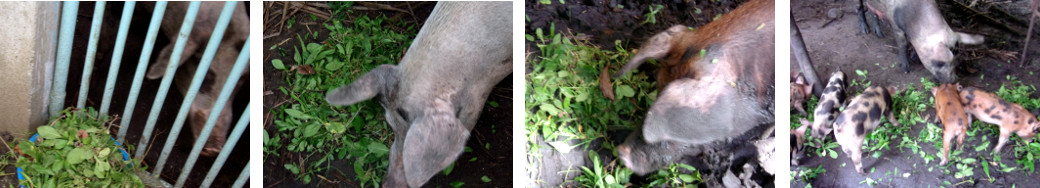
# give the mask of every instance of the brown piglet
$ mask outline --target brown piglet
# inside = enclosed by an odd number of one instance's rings
[[[937,87],[933,87],[931,91],[934,97],[935,105],[937,116],[943,125],[943,147],[940,165],[944,165],[947,163],[952,139],[956,138],[958,147],[962,148],[963,140],[971,121],[970,116],[968,115],[960,102],[960,97],[958,93],[959,84],[943,84]]]

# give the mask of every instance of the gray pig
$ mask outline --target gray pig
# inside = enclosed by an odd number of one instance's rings
[[[851,100],[850,104],[842,111],[833,124],[836,140],[846,154],[850,156],[858,173],[863,174],[862,163],[862,146],[866,136],[882,124],[881,116],[884,115],[894,126],[900,126],[893,113],[893,103],[892,96],[896,91],[894,87],[885,88],[877,86],[872,86],[865,89],[865,91]]]
[[[385,116],[395,135],[390,154],[390,165],[382,187],[419,187],[435,174],[453,162],[462,152],[470,131],[475,125],[486,99],[494,85],[512,72],[512,7],[511,2],[439,2],[398,65],[383,65],[372,70],[348,85],[336,89],[328,93],[326,100],[331,105],[350,105],[376,97],[385,109]]]
[[[773,122],[774,64],[774,2],[770,0],[754,0],[744,4],[714,21],[694,31],[683,25],[675,26],[651,38],[640,50],[615,76],[624,74],[650,58],[662,60],[658,73],[657,84],[661,92],[650,108],[643,125],[630,135],[623,144],[618,147],[618,153],[624,164],[638,174],[646,174],[661,168],[692,152],[698,152],[695,148],[742,135],[759,135],[750,132],[753,128],[771,126]]]
[[[198,138],[215,104],[221,89],[224,85],[249,34],[249,19],[246,13],[244,3],[238,3],[221,43],[214,57],[198,94],[190,107],[187,124],[191,126],[194,138]],[[189,71],[177,71],[174,76],[176,88],[180,93],[185,94],[188,90],[205,47],[209,41],[225,2],[202,2],[197,17],[178,64]],[[165,11],[160,29],[171,42],[160,51],[155,63],[151,65],[146,75],[147,79],[158,79],[164,76],[181,26],[190,2],[169,2]],[[201,154],[208,157],[216,156],[221,150],[225,143],[229,127],[232,120],[231,101],[228,101],[222,111]],[[143,3],[144,7],[150,11],[154,11],[154,3]],[[240,85],[241,82],[236,84],[235,93]]]
[[[940,82],[949,83],[955,82],[957,78],[953,70],[959,62],[955,61],[951,49],[956,43],[971,44],[982,44],[985,37],[978,35],[974,35],[958,32],[954,32],[943,18],[934,0],[861,0],[859,9],[861,32],[865,33],[869,32],[866,14],[867,8],[878,17],[870,20],[878,37],[883,37],[878,20],[883,19],[891,25],[899,52],[899,60],[905,72],[909,72],[910,70],[907,54],[908,44],[912,44],[922,63]]]

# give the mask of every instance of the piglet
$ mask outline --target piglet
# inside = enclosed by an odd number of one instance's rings
[[[958,90],[961,86],[958,84],[943,84],[938,87],[933,87],[931,90],[934,97],[936,113],[944,127],[943,142],[943,154],[941,157],[940,165],[945,165],[947,162],[952,139],[956,138],[958,147],[963,147],[963,140],[971,121],[971,119],[966,112],[960,101]]]
[[[680,24],[652,37],[640,50],[615,76],[622,75],[640,65],[647,59],[661,59],[657,82],[660,93],[650,108],[642,127],[635,132],[618,148],[619,156],[625,165],[638,174],[645,174],[662,168],[688,154],[690,146],[700,146],[744,135],[755,135],[751,130],[764,131],[756,128],[773,127],[774,59],[774,2],[770,0],[751,0],[716,20],[694,30]],[[752,140],[736,141],[743,147]]]
[[[187,124],[192,128],[193,136],[197,139],[214,107],[221,90],[227,80],[242,47],[248,37],[249,31],[249,19],[246,13],[244,3],[239,2],[235,9],[230,22],[197,95],[190,107]],[[186,71],[176,71],[174,83],[178,91],[183,94],[187,93],[203,52],[211,37],[225,2],[202,2],[194,24],[177,66],[184,66]],[[147,72],[146,77],[150,79],[158,79],[164,77],[179,32],[190,2],[169,2],[165,11],[160,29],[171,42],[160,51],[158,56]],[[215,156],[222,150],[233,117],[231,111],[232,102],[228,100],[220,114],[208,140],[202,150],[201,155],[210,157]],[[143,3],[146,9],[153,11],[155,3]],[[241,82],[236,84],[236,94]]]
[[[866,136],[882,124],[881,116],[884,115],[894,126],[900,126],[893,113],[892,107],[893,103],[892,96],[896,91],[894,87],[887,88],[876,86],[869,87],[861,94],[852,99],[849,105],[840,114],[836,119],[834,123],[835,138],[846,154],[850,156],[858,173],[863,174],[862,159],[862,146]]]
[[[839,112],[839,110],[845,102],[846,93],[845,86],[845,76],[843,72],[839,71],[832,73],[815,109],[814,114],[814,119],[812,123],[812,136],[821,140],[823,140],[829,134],[833,128],[832,125]]]
[[[804,119],[799,119],[802,125],[795,129],[791,131],[790,141],[791,143],[790,149],[791,153],[791,160],[790,164],[795,165],[799,164],[797,160],[799,155],[802,153],[802,149],[805,142],[805,135],[807,128],[811,126],[811,124],[808,120]]]
[[[487,97],[494,86],[512,72],[512,2],[440,2],[436,6],[398,65],[382,65],[366,73],[348,85],[335,89],[327,94],[326,99],[329,104],[340,106],[353,104],[376,97],[385,109],[385,117],[395,136],[390,153],[390,165],[382,187],[419,187],[454,161],[462,152],[471,131],[474,127]]]
[[[950,49],[957,43],[970,44],[981,44],[984,40],[984,36],[955,32],[946,23],[934,0],[861,0],[859,9],[861,32],[865,33],[869,32],[866,14],[868,9],[878,17],[870,20],[878,37],[883,36],[877,20],[882,19],[889,24],[893,30],[900,62],[905,72],[910,71],[907,53],[908,43],[913,46],[921,62],[940,82],[949,83],[955,82],[957,78],[953,70],[957,66],[958,62],[954,60],[954,55]]]
[[[807,116],[807,113],[803,105],[811,98],[812,94],[813,85],[811,83],[807,84],[805,79],[802,74],[798,73],[792,81],[790,88],[791,88],[791,94],[790,105],[802,114]]]
[[[976,118],[984,122],[994,124],[1000,126],[1000,138],[993,152],[999,152],[1008,139],[1011,133],[1015,133],[1021,138],[1027,142],[1031,142],[1032,138],[1038,133],[1038,128],[1040,124],[1035,116],[1018,104],[1007,102],[995,94],[972,87],[967,87],[960,90],[960,101],[964,106],[965,110]]]

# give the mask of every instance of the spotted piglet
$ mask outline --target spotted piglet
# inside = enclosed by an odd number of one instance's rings
[[[895,88],[891,87],[885,88],[877,86],[870,86],[862,94],[852,99],[848,107],[845,108],[836,119],[834,125],[835,135],[837,142],[841,145],[843,150],[852,160],[858,173],[863,174],[862,161],[862,153],[861,148],[865,139],[866,135],[876,129],[882,123],[881,116],[886,116],[890,122],[896,126],[900,126],[893,114],[892,107],[893,103],[892,96],[895,92]]]
[[[833,123],[842,105],[844,104],[846,95],[845,92],[845,74],[839,70],[832,73],[814,112],[815,115],[812,124],[812,136],[816,138],[824,138],[831,132]]]
[[[1036,117],[1019,104],[1009,103],[1005,101],[995,94],[972,87],[967,87],[960,90],[960,101],[964,106],[965,110],[976,118],[987,123],[996,124],[1000,126],[1000,138],[993,152],[999,152],[1008,139],[1011,133],[1015,133],[1029,143],[1037,133],[1037,129],[1040,125]]]
[[[937,87],[933,87],[931,90],[935,100],[936,113],[944,127],[943,142],[943,154],[941,157],[940,165],[944,165],[947,163],[952,139],[956,138],[958,147],[962,147],[963,140],[968,127],[970,125],[971,119],[965,111],[960,101],[960,97],[958,93],[959,84],[944,84]]]
[[[803,115],[807,113],[804,107],[804,103],[808,101],[812,95],[813,84],[807,84],[803,75],[799,73],[796,76],[792,81],[790,88],[791,88],[791,95],[790,104]]]

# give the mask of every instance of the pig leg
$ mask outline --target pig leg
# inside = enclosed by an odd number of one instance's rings
[[[902,31],[896,31],[895,36],[896,37],[897,49],[899,52],[899,57],[898,57],[902,67],[905,73],[909,73],[910,71],[910,67],[909,63],[908,54],[907,52],[909,47],[909,43],[906,39],[905,33]]]
[[[856,170],[859,174],[864,174],[862,162],[862,153],[861,148],[864,140],[863,140],[865,135],[856,135],[860,137],[854,140],[852,145],[848,147],[845,147],[845,152],[849,155],[853,162]]]
[[[879,21],[882,16],[876,13],[879,11],[872,10],[872,8],[862,0],[860,0],[860,4],[858,9],[861,34],[866,34],[870,32],[869,28],[872,26],[876,35],[880,38],[885,37],[880,28]],[[875,13],[873,18],[869,19],[869,26],[868,23],[868,14],[867,16],[868,9]]]
[[[956,134],[952,128],[951,126],[949,130],[944,130],[943,141],[943,155],[941,156],[941,160],[940,165],[945,165],[947,162],[948,157],[950,149],[950,145],[952,140],[955,136]]]
[[[1002,128],[999,130],[1001,131],[998,143],[993,152],[995,153],[999,153],[1001,149],[1007,141],[1009,137],[1011,132],[1009,130]]]
[[[866,14],[866,7],[864,4],[864,0],[860,0],[859,3],[858,11],[859,15],[859,21],[861,32],[859,33],[864,34],[870,33],[869,32],[869,27],[867,23]]]

